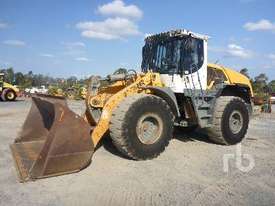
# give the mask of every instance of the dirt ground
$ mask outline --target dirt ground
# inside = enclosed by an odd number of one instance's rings
[[[78,173],[56,177],[25,183],[19,183],[17,177],[9,147],[17,135],[30,107],[30,100],[7,103],[0,101],[0,205],[19,205],[23,206],[36,205],[48,205],[52,206],[71,205],[120,205],[226,205],[275,205],[275,114],[262,114],[256,117],[251,121],[248,133],[241,145],[243,159],[236,158],[237,146],[221,146],[209,142],[206,136],[199,132],[190,135],[182,134],[178,131],[175,132],[175,137],[170,143],[165,152],[155,159],[147,161],[136,161],[125,159],[117,152],[107,138],[104,143],[94,154],[92,163],[89,167]],[[83,102],[70,102],[71,109],[79,113],[84,112]],[[235,155],[229,162],[228,172],[224,172],[224,158]],[[236,166],[239,160],[243,160],[241,168]],[[248,168],[252,163],[256,163],[254,167]]]

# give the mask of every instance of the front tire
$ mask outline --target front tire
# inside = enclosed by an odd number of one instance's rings
[[[249,121],[249,113],[246,105],[243,99],[238,97],[230,96],[222,96],[217,99],[213,114],[213,127],[208,129],[209,137],[211,140],[219,144],[232,145],[236,144],[242,141],[245,136],[247,132]]]
[[[4,101],[14,101],[16,98],[17,97],[15,92],[11,89],[4,89],[1,95],[1,99]]]
[[[156,158],[160,153],[164,151],[173,135],[173,125],[174,117],[168,104],[162,99],[156,96],[144,94],[138,94],[133,96],[128,97],[122,102],[118,106],[113,113],[110,124],[110,136],[115,146],[120,152],[129,157],[136,160],[141,160]]]

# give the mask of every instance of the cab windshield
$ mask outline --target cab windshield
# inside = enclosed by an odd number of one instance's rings
[[[143,52],[142,71],[147,72],[145,71],[152,70],[158,72],[162,74],[182,74],[187,72],[192,73],[198,70],[202,66],[203,62],[203,40],[197,39],[187,36],[188,37],[175,38],[164,40],[154,40],[146,43],[143,48]]]

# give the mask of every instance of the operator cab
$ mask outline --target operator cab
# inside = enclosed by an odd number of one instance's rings
[[[190,32],[186,30],[179,30],[175,31],[171,31],[150,36],[145,39],[145,45],[143,49],[142,71],[145,72],[149,70],[160,73],[162,80],[166,86],[171,88],[175,93],[183,93],[185,89],[206,89],[207,83],[207,41],[208,37]]]

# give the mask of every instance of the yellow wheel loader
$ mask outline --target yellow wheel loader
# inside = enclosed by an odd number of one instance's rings
[[[114,145],[122,154],[135,160],[143,160],[155,158],[164,151],[173,135],[174,126],[186,129],[203,128],[207,131],[210,139],[218,144],[231,145],[241,142],[247,132],[252,105],[253,92],[249,80],[244,76],[230,69],[207,62],[207,47],[208,37],[185,30],[176,30],[153,35],[146,38],[142,53],[143,59],[140,73],[133,70],[109,75],[105,78],[100,78],[96,76],[91,77],[86,96],[86,112],[82,117],[69,110],[65,98],[42,95],[36,95],[32,97],[33,101],[31,109],[24,123],[21,133],[11,146],[12,152],[21,182],[35,179],[77,172],[89,165],[94,151],[100,140],[106,135],[111,138]]]
[[[12,85],[6,82],[4,82],[4,74],[2,73],[0,73],[0,100],[5,101],[14,101],[16,98],[19,91],[19,89]]]

